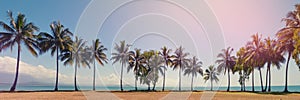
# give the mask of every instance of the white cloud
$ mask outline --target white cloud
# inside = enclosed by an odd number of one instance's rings
[[[30,82],[50,83],[54,83],[56,70],[48,69],[47,68],[41,65],[35,66],[28,64],[24,62],[20,61],[19,72],[19,83]],[[0,79],[4,79],[6,77],[7,80],[2,80],[2,83],[11,83],[13,80],[15,74],[16,62],[17,60],[14,58],[6,56],[2,57],[0,57],[0,73],[3,74],[5,73],[6,76],[0,76]],[[59,79],[61,80],[60,83],[69,83],[70,79],[68,76],[63,74],[59,73]],[[8,77],[10,78],[7,78]],[[28,79],[29,78],[31,79]]]

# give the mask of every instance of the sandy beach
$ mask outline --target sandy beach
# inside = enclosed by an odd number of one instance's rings
[[[3,100],[17,100],[15,99],[30,100],[51,99],[66,100],[76,100],[95,99],[100,100],[98,99],[105,100],[109,99],[116,100],[114,99],[133,100],[155,100],[159,99],[166,100],[186,100],[184,99],[195,100],[204,99],[204,100],[208,99],[219,100],[254,100],[252,99],[259,100],[275,100],[273,99],[280,100],[300,100],[300,93],[290,93],[286,94],[280,93],[266,94],[260,93],[238,92],[184,92],[95,92],[91,91],[71,92],[66,91],[62,92],[37,92],[31,91],[33,92],[1,92],[0,95],[0,99]]]

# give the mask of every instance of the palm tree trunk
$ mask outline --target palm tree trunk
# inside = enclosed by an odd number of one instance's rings
[[[181,91],[181,67],[180,65],[179,74],[179,91]]]
[[[56,47],[56,80],[55,87],[54,91],[58,91],[58,80],[59,66],[59,62],[58,64],[59,56],[58,57],[59,53],[58,47]]]
[[[13,84],[10,89],[10,91],[15,91],[16,85],[18,80],[19,68],[19,66],[20,54],[21,48],[20,43],[18,43],[18,48],[17,59],[16,72],[15,79]]]
[[[191,85],[191,91],[193,91],[193,82],[194,74],[192,72],[192,76]]]
[[[268,82],[269,75],[270,63],[268,62],[266,76],[266,82],[265,89],[262,91],[266,91],[268,86],[268,84],[269,80]]]
[[[210,88],[211,92],[213,89],[213,82],[212,77],[212,73],[210,73],[211,86],[211,90]]]
[[[228,82],[227,93],[230,89],[230,75],[229,70],[230,72],[229,68],[227,68],[228,72],[227,70],[228,78]]]
[[[156,86],[156,83],[154,83],[153,86],[152,91],[154,91]]]
[[[137,92],[137,78],[138,78],[136,73],[135,78],[135,89]]]
[[[163,76],[163,84],[162,91],[164,91],[165,85],[165,70],[167,69],[164,69]]]
[[[96,68],[95,59],[93,59],[94,68],[93,73],[93,91],[95,91],[95,70]]]
[[[284,92],[288,92],[288,86],[287,88],[288,82],[287,84],[288,80],[288,67],[291,55],[291,51],[290,53],[289,51],[288,58],[286,65],[286,72],[285,83],[285,87]]]
[[[252,67],[252,92],[256,91],[254,89],[254,67]]]
[[[263,91],[263,83],[261,71],[261,68],[259,68],[260,77],[261,85],[261,91]]]
[[[150,91],[150,84],[148,84],[148,91]]]
[[[123,73],[123,62],[120,64],[122,64],[121,68],[121,72],[120,85],[121,91],[123,91],[122,81]]]
[[[269,85],[268,92],[272,91],[271,90],[271,73],[270,68],[268,69],[269,75]]]
[[[75,61],[75,68],[74,79],[74,83],[75,91],[78,91],[77,84],[77,63]]]

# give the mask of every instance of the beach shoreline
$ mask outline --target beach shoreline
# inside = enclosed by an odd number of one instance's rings
[[[146,100],[169,99],[185,99],[194,100],[202,98],[203,99],[226,100],[246,99],[267,100],[273,99],[290,100],[299,100],[300,94],[299,92],[292,92],[288,93],[278,92],[265,93],[261,92],[241,92],[235,91],[231,92],[219,91],[199,91],[195,92],[187,91],[182,92],[176,91],[177,92],[171,91],[147,91],[149,92],[143,91],[123,91],[125,92],[119,91],[73,91],[67,90],[69,91],[15,91],[17,92],[1,91],[0,94],[0,99],[10,100],[15,99],[30,100],[49,99],[70,100],[74,100],[97,99],[109,99],[138,100]]]

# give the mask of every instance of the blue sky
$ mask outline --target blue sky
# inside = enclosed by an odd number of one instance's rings
[[[112,45],[122,40],[126,40],[129,44],[134,44],[132,48],[153,49],[158,49],[164,45],[170,46],[173,50],[182,44],[186,51],[200,58],[203,63],[203,70],[214,62],[216,53],[221,50],[215,48],[224,48],[230,46],[237,50],[249,41],[251,35],[258,32],[263,34],[263,37],[274,37],[276,32],[284,25],[280,20],[285,16],[287,12],[293,10],[297,0],[284,1],[280,0],[252,1],[245,1],[233,0],[229,1],[211,0],[202,1],[200,0],[194,0],[190,2],[186,2],[178,0],[170,0],[174,3],[181,6],[174,6],[162,3],[149,1],[148,4],[143,1],[130,3],[125,6],[126,1],[105,1],[73,0],[48,0],[44,1],[36,0],[8,0],[0,3],[0,20],[8,23],[6,11],[9,10],[13,11],[14,16],[19,12],[24,13],[28,21],[32,22],[39,27],[41,32],[50,32],[49,26],[52,21],[60,20],[63,25],[68,28],[77,35],[90,41],[96,37],[100,38],[104,44],[108,49],[108,57],[110,57]],[[33,57],[24,47],[21,56],[21,60],[26,67],[20,68],[24,73],[23,80],[26,80],[26,75],[33,76],[36,80],[48,83],[54,83],[55,58],[51,57],[49,53],[42,55],[37,58]],[[98,67],[98,85],[118,85],[119,79],[120,65],[108,63],[103,67]],[[64,66],[60,63],[60,72],[63,77],[59,80],[62,83],[72,84],[73,80],[73,66]],[[80,84],[87,85],[91,85],[92,70],[87,68],[80,68],[78,80]],[[271,84],[278,85],[283,85],[285,68],[283,67],[279,71],[273,67],[272,71],[273,79]],[[300,74],[294,62],[290,64],[289,83],[293,85],[300,85],[300,80],[292,80],[292,76]],[[16,51],[5,50],[7,51],[0,53],[1,60],[3,58],[2,66],[5,66],[6,61],[14,60],[16,56]],[[177,70],[173,71],[169,69],[167,75],[167,85],[173,86],[177,86]],[[133,81],[132,72],[128,73],[125,72],[125,84],[134,85]],[[46,81],[36,75],[34,71],[45,71]],[[199,86],[207,86],[199,76],[194,82]],[[238,86],[238,75],[232,75],[232,85]],[[190,77],[183,76],[183,86],[189,86]],[[14,62],[11,62],[4,72],[14,70]],[[227,86],[227,78],[221,74],[222,80],[219,84]],[[186,9],[192,13],[200,23],[196,23],[194,19],[185,12]],[[13,74],[10,74],[11,79],[5,79],[8,83],[12,82]],[[219,40],[213,39],[220,36],[224,38]],[[218,43],[222,43],[216,47],[213,43]],[[258,72],[256,72],[256,78],[259,79]],[[256,86],[261,83],[257,79]],[[111,11],[115,11],[110,15]],[[250,80],[249,82],[245,84],[250,84]],[[0,79],[3,79],[0,75]]]

